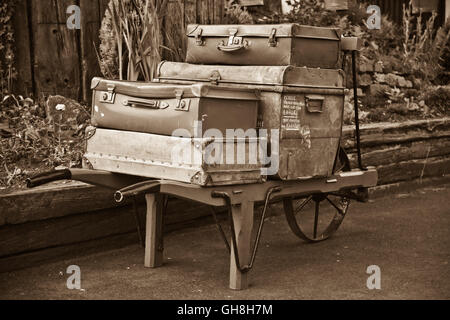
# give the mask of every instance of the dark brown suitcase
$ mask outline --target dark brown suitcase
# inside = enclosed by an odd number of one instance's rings
[[[272,176],[285,180],[308,179],[314,177],[326,177],[332,175],[333,168],[341,137],[344,102],[344,76],[342,70],[295,67],[289,66],[244,66],[196,65],[184,63],[162,62],[159,67],[159,82],[164,83],[216,83],[218,87],[247,88],[259,91],[260,101],[260,116],[259,127],[270,130],[279,130],[279,140],[275,141],[279,146],[279,157],[275,155],[279,160],[279,171]],[[271,145],[272,155],[276,148]]]
[[[166,135],[172,135],[175,130],[180,128],[188,131],[191,137],[202,135],[209,129],[217,129],[224,133],[229,129],[239,128],[245,130],[256,127],[258,110],[258,98],[253,90],[222,88],[208,84],[180,85],[123,81],[109,80],[94,78],[92,82],[93,96],[92,124],[97,127]]]
[[[281,66],[285,65],[327,68],[333,69],[339,67],[340,57],[340,45],[341,37],[339,29],[308,26],[293,24],[280,24],[276,25],[188,25],[188,45],[186,62],[197,64],[259,65]]]

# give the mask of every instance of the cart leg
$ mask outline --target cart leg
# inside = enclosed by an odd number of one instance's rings
[[[146,224],[145,249],[145,267],[154,268],[162,266],[163,262],[163,199],[163,195],[159,194],[146,194],[147,211]]]
[[[241,265],[242,268],[250,263],[251,251],[251,238],[253,226],[254,212],[254,202],[245,202],[240,205],[232,206],[232,213],[236,234],[236,243]],[[234,250],[236,250],[232,244],[231,246],[230,276],[230,288],[236,290],[242,290],[247,289],[248,285],[247,273],[241,273],[236,266],[234,254]]]

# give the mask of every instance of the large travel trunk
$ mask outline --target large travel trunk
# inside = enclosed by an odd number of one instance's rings
[[[95,77],[92,82],[93,96],[92,125],[99,127],[167,135],[172,135],[176,129],[184,129],[186,135],[200,137],[209,129],[217,129],[224,133],[229,129],[240,128],[245,130],[256,127],[258,107],[258,98],[252,90],[240,88],[223,88],[203,83],[188,85],[179,85],[108,80]]]
[[[232,139],[211,137],[207,138],[188,138],[168,136],[145,133],[89,127],[87,131],[87,150],[84,156],[84,167],[93,169],[146,177],[179,181],[204,186],[215,186],[264,182],[261,170],[263,166],[259,157],[258,151],[261,138]]]
[[[275,24],[271,25],[188,25],[188,45],[186,62],[197,64],[216,64],[270,66],[282,66],[289,65],[302,67],[339,68],[340,60],[340,49],[341,37],[339,29],[308,26],[293,24]]]
[[[277,149],[275,143],[279,145],[279,169],[275,177],[285,180],[307,179],[313,177],[323,177],[331,175],[342,132],[342,125],[344,101],[344,79],[342,70],[333,70],[314,68],[302,68],[287,66],[220,66],[196,65],[184,63],[162,62],[159,67],[157,80],[161,83],[214,83],[221,88],[246,88],[260,91],[260,103],[259,126],[266,129],[279,131],[279,140],[272,131],[271,140],[272,153],[276,153]]]

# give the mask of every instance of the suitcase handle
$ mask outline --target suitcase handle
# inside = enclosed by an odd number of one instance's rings
[[[247,41],[244,41],[238,44],[224,44],[224,42],[222,41],[218,44],[217,49],[220,51],[227,53],[231,53],[242,50],[242,49],[246,49],[249,45]]]
[[[150,100],[134,98],[132,99],[128,99],[123,101],[124,106],[139,107],[143,107],[153,109],[165,109],[169,107],[169,104],[165,102],[154,100]]]

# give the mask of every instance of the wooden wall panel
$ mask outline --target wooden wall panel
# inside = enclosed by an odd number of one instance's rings
[[[90,88],[90,84],[93,77],[102,75],[100,69],[97,56],[97,52],[99,45],[99,31],[103,14],[100,15],[102,9],[98,0],[80,0],[81,18],[81,33],[80,37],[81,59],[82,87],[82,97],[84,101],[89,102],[92,96]]]
[[[16,0],[15,13],[13,19],[13,23],[15,43],[15,65],[18,75],[16,81],[14,81],[13,87],[14,93],[28,96],[34,92],[33,85],[33,81],[31,51],[32,53],[29,23],[28,18],[28,7],[27,0]]]
[[[66,23],[68,16],[66,13],[67,7],[75,3],[71,0],[32,0],[32,7],[33,18],[32,19],[34,55],[34,78],[36,91],[41,95],[60,94],[73,99],[79,99],[81,94],[80,53],[78,30],[68,30]]]
[[[105,11],[110,0],[18,0],[18,9],[14,18],[16,35],[18,79],[15,86],[16,93],[27,95],[34,92],[39,97],[58,94],[71,98],[88,102],[91,98],[90,82],[93,77],[101,76],[96,49],[99,44],[98,34]],[[223,19],[225,0],[171,0],[169,6],[169,12],[165,17],[165,30],[171,38],[174,43],[179,43],[179,52],[184,52],[185,46],[185,30],[181,27],[190,23],[217,24],[221,23]],[[67,7],[74,4],[80,6],[81,12],[81,30],[69,30],[65,24],[70,15],[66,13]],[[174,60],[182,60],[182,55],[170,53],[166,50],[163,58]],[[166,37],[165,42],[169,41]]]

